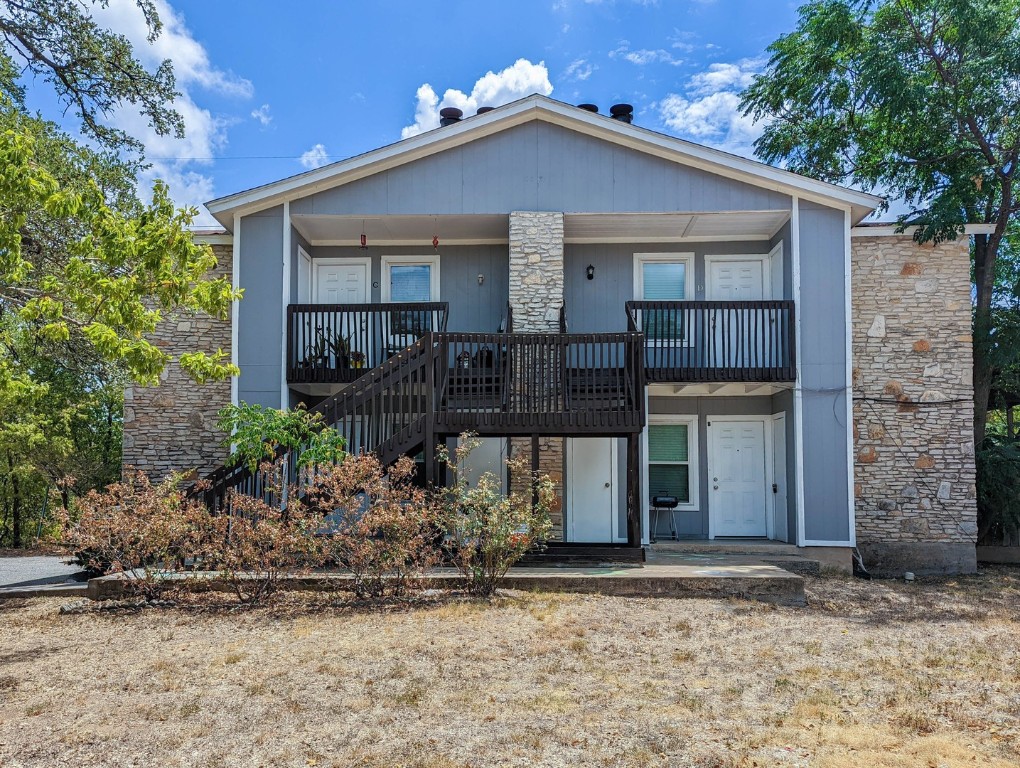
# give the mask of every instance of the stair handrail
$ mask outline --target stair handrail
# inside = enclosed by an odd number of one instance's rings
[[[341,412],[348,413],[368,398],[374,396],[397,374],[410,375],[434,363],[434,334],[430,331],[407,348],[395,354],[376,367],[369,370],[360,378],[344,389],[311,408],[308,413],[322,413],[327,426],[335,426],[339,420]],[[263,472],[259,467],[253,472],[245,463],[221,466],[195,484],[187,493],[188,498],[204,496],[207,506],[214,511],[219,507],[217,501],[225,502],[227,492],[252,478],[257,486],[258,477]],[[279,446],[270,459],[274,463],[285,457],[289,459],[290,475],[297,474],[296,450]],[[420,361],[408,367],[407,356],[420,357]]]

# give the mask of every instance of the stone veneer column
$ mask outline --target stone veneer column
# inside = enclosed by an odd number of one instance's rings
[[[969,239],[923,246],[907,235],[856,237],[852,240],[855,482],[857,540],[867,567],[883,574],[976,571],[976,516],[972,389],[972,355]]]
[[[231,321],[221,321],[203,314],[178,313],[165,318],[149,340],[175,358],[164,371],[157,387],[128,386],[125,393],[122,466],[140,468],[157,481],[171,472],[196,470],[200,474],[206,474],[223,463],[227,456],[223,441],[225,435],[215,428],[218,410],[230,403],[230,381],[198,385],[179,368],[176,359],[181,352],[231,350]],[[232,274],[232,245],[217,245],[212,247],[219,263],[212,273],[216,277]]]
[[[513,331],[523,333],[559,333],[559,311],[564,301],[563,213],[516,211],[510,214],[509,229],[509,299],[513,312]],[[557,437],[541,437],[539,441],[539,471],[548,475],[554,484],[556,493],[552,514],[553,524],[553,539],[563,539],[564,439]],[[531,456],[531,438],[511,438],[511,454]],[[514,483],[514,491],[522,487]]]
[[[510,213],[509,234],[509,299],[513,312],[513,328],[514,332],[537,333],[559,331],[559,312],[564,300],[563,214],[558,212],[517,212]]]

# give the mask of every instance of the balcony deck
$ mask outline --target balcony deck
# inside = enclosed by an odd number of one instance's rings
[[[644,334],[644,354],[646,378],[649,383],[718,383],[741,382],[768,383],[792,382],[796,380],[795,302],[787,300],[761,300],[757,301],[629,301],[626,305],[629,329]]]

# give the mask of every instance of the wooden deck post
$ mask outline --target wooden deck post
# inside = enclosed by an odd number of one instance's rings
[[[641,547],[641,501],[639,455],[638,447],[639,435],[632,433],[626,437],[626,468],[627,490],[626,496],[627,502],[627,537],[628,545],[632,547]]]

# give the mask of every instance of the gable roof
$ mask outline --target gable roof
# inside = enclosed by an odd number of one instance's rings
[[[593,113],[541,95],[536,94],[520,100],[372,151],[245,191],[212,200],[205,205],[221,224],[230,229],[235,214],[248,214],[369,176],[460,145],[533,121],[544,121],[669,160],[767,189],[838,207],[851,207],[853,224],[859,223],[883,201],[880,197],[800,175],[762,163]]]

